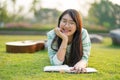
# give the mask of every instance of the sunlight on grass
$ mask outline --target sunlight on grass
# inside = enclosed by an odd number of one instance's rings
[[[23,54],[20,53],[16,54],[10,53],[6,53],[5,44],[6,42],[22,40],[45,40],[47,39],[46,36],[34,36],[36,35],[30,36],[22,36],[18,35],[18,36],[1,35],[0,37],[1,41],[0,46],[0,80],[67,80],[65,79],[70,80],[119,80],[120,78],[119,73],[120,75],[120,59],[119,61],[120,55],[120,47],[112,45],[112,42],[110,38],[104,38],[104,42],[101,44],[92,44],[91,54],[89,59],[89,63],[88,65],[89,67],[93,67],[97,69],[98,71],[97,73],[83,74],[72,74],[64,73],[64,74],[53,72],[50,73],[44,72],[43,71],[44,66],[50,65],[48,56],[47,51],[48,50],[39,51],[32,54],[27,53]]]

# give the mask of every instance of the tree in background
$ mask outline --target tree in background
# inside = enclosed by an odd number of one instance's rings
[[[23,17],[22,12],[24,8],[23,6],[19,6],[17,11],[15,8],[16,2],[16,0],[11,0],[11,1],[13,4],[13,13],[9,12],[8,13],[7,6],[8,8],[7,4],[7,0],[6,0],[2,2],[0,2],[0,22],[4,23],[11,22],[17,22],[25,20],[24,19],[24,15]]]
[[[16,0],[11,0],[11,1],[13,4],[13,12],[14,12],[12,16],[12,20],[15,21],[16,17],[16,11],[15,7],[16,3]]]
[[[40,22],[40,23],[47,24],[45,23],[50,24],[55,24],[57,21],[58,17],[60,14],[60,12],[58,10],[54,9],[45,8],[41,8],[41,9],[37,11],[35,16],[36,20]]]
[[[31,6],[29,12],[32,12],[34,15],[35,16],[37,11],[36,7],[39,3],[40,7],[39,10],[41,7],[40,0],[33,0],[31,4]]]
[[[21,14],[24,8],[23,6],[19,6],[18,10],[16,10],[16,4],[17,0],[11,0],[11,1],[13,4],[13,12],[15,12],[11,14],[11,19],[12,17],[11,22],[18,22],[24,20],[24,16],[22,15]],[[9,14],[9,16],[10,16],[10,15]]]
[[[107,0],[101,0],[101,2],[99,3],[96,2],[91,5],[91,8],[90,8],[88,17],[90,22],[93,23],[97,24],[95,25],[99,25],[109,28],[113,28],[120,27],[120,6],[119,5],[115,5],[110,2]]]
[[[0,23],[5,23],[9,21],[9,18],[7,10],[7,2],[5,1],[2,3],[0,3]]]

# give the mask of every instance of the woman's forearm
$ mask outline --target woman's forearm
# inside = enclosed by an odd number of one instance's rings
[[[64,61],[65,56],[66,52],[66,51],[68,40],[62,40],[62,42],[59,49],[57,53],[57,56],[60,61]]]

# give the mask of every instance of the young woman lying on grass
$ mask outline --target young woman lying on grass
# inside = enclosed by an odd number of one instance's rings
[[[82,28],[82,21],[81,16],[78,11],[77,11],[73,9],[69,9],[65,11],[64,11],[59,18],[58,22],[58,26],[53,30],[52,30],[47,33],[48,41],[48,52],[51,64],[54,65],[61,65],[65,64],[69,66],[71,66],[74,68],[70,70],[75,70],[75,72],[80,73],[80,72],[84,72],[86,71],[85,68],[87,67],[88,59],[90,54],[91,44],[90,39],[88,33],[86,29]]]

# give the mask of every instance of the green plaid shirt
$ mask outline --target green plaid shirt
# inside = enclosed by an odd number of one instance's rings
[[[54,65],[61,65],[64,63],[61,61],[57,58],[56,51],[54,51],[51,47],[52,40],[54,39],[55,35],[55,34],[54,30],[52,30],[48,32],[47,35],[48,40],[47,43],[48,49],[48,53],[50,60],[51,64]],[[88,62],[89,54],[90,56],[91,43],[88,33],[86,29],[82,28],[82,39],[83,53],[82,60],[86,61],[87,62]],[[69,56],[70,51],[71,45],[70,43],[67,47],[66,53],[66,57],[70,57]],[[54,47],[56,47],[56,44],[54,44]]]

